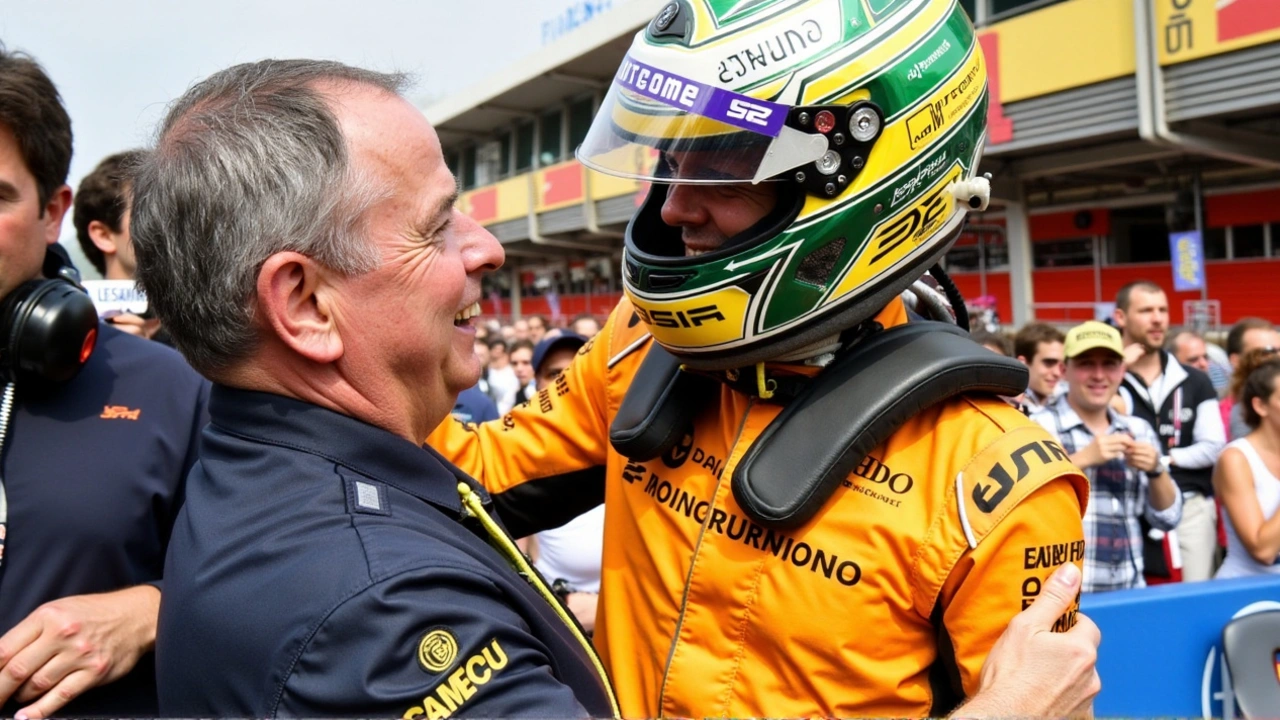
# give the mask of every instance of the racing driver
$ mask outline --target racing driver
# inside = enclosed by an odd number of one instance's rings
[[[489,488],[515,536],[558,525],[604,501],[606,510],[602,581],[595,642],[614,682],[623,716],[926,716],[959,711],[967,716],[1085,714],[1096,691],[1096,627],[1075,612],[1081,560],[1087,482],[1048,434],[993,394],[971,392],[964,379],[999,361],[972,359],[978,370],[920,378],[925,359],[894,331],[937,327],[910,340],[953,349],[946,326],[910,314],[901,296],[927,297],[914,283],[952,246],[969,208],[985,208],[990,185],[976,173],[987,117],[987,70],[971,23],[955,0],[676,0],[637,34],[577,156],[591,170],[653,183],[626,232],[623,268],[626,297],[556,383],[500,420],[478,425],[447,421],[427,441]],[[1019,613],[1052,591],[1066,599],[1037,635]],[[866,409],[908,396],[915,405],[892,425]],[[868,434],[877,440],[843,467],[828,458]],[[928,380],[937,397],[911,395]]]

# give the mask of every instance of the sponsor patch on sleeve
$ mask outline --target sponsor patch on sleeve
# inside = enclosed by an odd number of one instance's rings
[[[486,685],[508,665],[508,654],[496,638],[460,661],[456,639],[448,630],[434,629],[421,639],[417,647],[417,660],[421,668],[435,674],[444,672],[444,677],[422,697],[420,703],[407,709],[402,716],[405,720],[437,720],[453,716],[471,700]]]
[[[1023,426],[1010,431],[975,456],[962,472],[959,490],[966,520],[975,540],[980,540],[1014,507],[1038,488],[1058,477],[1071,476],[1083,482],[1080,472],[1068,459],[1068,455],[1059,443],[1040,427]]]

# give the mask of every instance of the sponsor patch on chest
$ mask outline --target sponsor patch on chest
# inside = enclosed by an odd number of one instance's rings
[[[675,517],[685,523],[689,537],[722,538],[771,555],[788,565],[814,574],[844,587],[853,587],[861,581],[863,572],[859,563],[851,557],[847,547],[838,549],[821,541],[765,527],[746,517],[738,507],[722,495],[719,504],[712,504],[716,494],[703,487],[706,474],[717,478],[724,468],[722,461],[695,447],[681,453],[687,460],[696,461],[701,456],[703,465],[679,463],[681,467],[669,469],[669,463],[664,460],[646,464],[630,460],[621,471],[621,478],[629,493],[636,493],[648,502],[655,503],[667,517]]]
[[[907,472],[896,472],[873,456],[866,456],[854,469],[849,477],[841,482],[844,487],[893,508],[900,508],[904,499],[915,486],[915,478]]]

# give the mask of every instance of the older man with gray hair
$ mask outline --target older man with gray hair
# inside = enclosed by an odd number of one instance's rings
[[[558,608],[496,519],[486,493],[420,441],[447,416],[459,392],[476,383],[480,369],[473,348],[481,275],[500,266],[504,256],[497,240],[453,207],[457,192],[434,131],[418,111],[398,95],[404,79],[332,63],[297,60],[242,65],[217,73],[186,92],[164,119],[155,151],[137,175],[133,230],[141,280],[177,346],[195,367],[214,382],[208,426],[171,542],[156,645],[162,716],[604,716],[618,713],[609,686],[579,627]]]

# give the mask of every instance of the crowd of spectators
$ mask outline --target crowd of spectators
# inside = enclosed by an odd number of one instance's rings
[[[524,317],[506,324],[491,318],[476,327],[475,349],[482,366],[480,382],[461,396],[453,414],[463,420],[480,422],[505,415],[516,405],[531,400],[541,386],[538,382],[546,354],[552,347],[551,340],[565,335],[587,339],[594,337],[600,330],[600,321],[591,314],[580,314],[562,324],[554,323],[540,315]],[[552,364],[559,373],[572,357],[571,353],[565,357],[555,356]],[[493,404],[492,415],[481,396]]]
[[[600,323],[593,315],[581,314],[562,324],[555,323],[540,315],[532,315],[507,324],[491,319],[477,327],[476,351],[482,360],[482,374],[478,384],[461,395],[452,415],[464,421],[479,422],[498,418],[518,404],[533,400],[540,391],[551,386],[584,344],[600,331]],[[594,630],[597,601],[599,591],[604,524],[604,506],[600,505],[559,528],[541,532],[518,541],[519,546],[526,552],[588,633]],[[511,377],[519,389],[512,390]]]
[[[1009,400],[1055,435],[1072,461],[1090,476],[1092,494],[1085,516],[1086,544],[1084,591],[1091,592],[1249,575],[1280,574],[1280,398],[1274,393],[1280,370],[1280,331],[1262,318],[1243,318],[1227,331],[1220,347],[1192,328],[1170,329],[1167,293],[1155,282],[1138,281],[1119,290],[1113,316],[1072,326],[1067,332],[1052,324],[1035,321],[1015,331],[1012,340],[984,329],[973,331],[973,339],[995,352],[1015,357],[1029,368],[1027,392]]]

